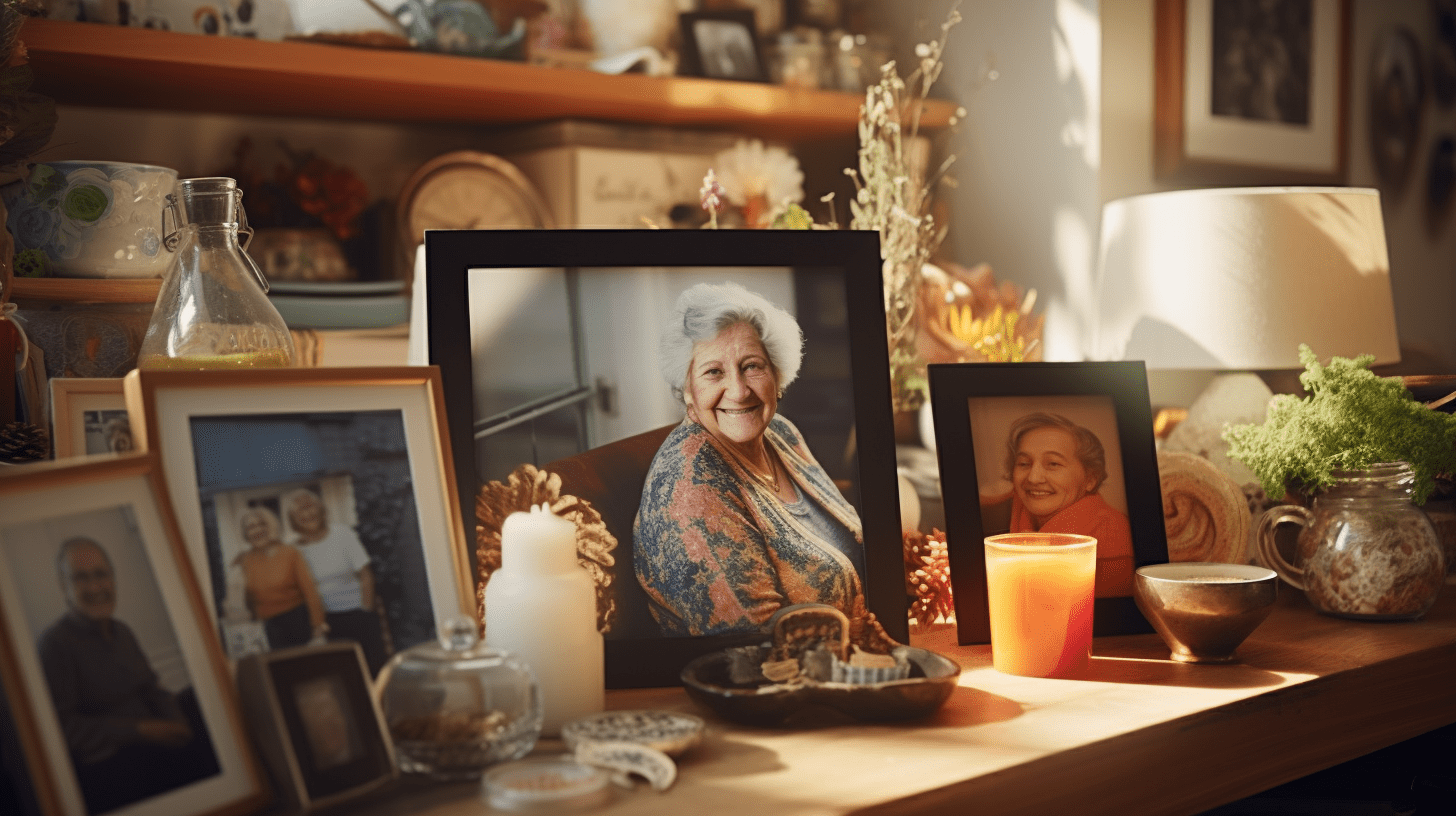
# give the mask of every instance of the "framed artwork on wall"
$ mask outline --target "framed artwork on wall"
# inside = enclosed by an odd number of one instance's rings
[[[1155,0],[1155,177],[1179,181],[1228,184],[1344,183],[1345,171],[1345,115],[1348,93],[1349,0],[1308,0],[1268,4],[1215,0]]]
[[[989,642],[989,629],[983,540],[989,535],[1037,530],[1091,535],[1099,539],[1093,623],[1095,635],[1153,631],[1133,601],[1133,572],[1139,566],[1168,561],[1161,492],[1146,376],[1142,362],[1052,363],[942,363],[929,366],[936,445],[943,496],[964,498],[945,502],[947,547],[960,644]]]
[[[878,235],[865,231],[714,230],[431,231],[426,234],[430,357],[443,375],[462,506],[475,508],[477,570],[499,564],[499,530],[506,515],[543,502],[577,523],[579,540],[591,541],[606,639],[607,686],[676,685],[683,665],[700,654],[761,639],[768,616],[781,605],[828,598],[863,603],[897,641],[908,637]],[[783,336],[802,336],[801,351],[775,351],[766,362],[755,354],[693,372],[718,383],[740,369],[746,379],[771,369],[782,391],[759,386],[710,404],[699,396],[722,392],[688,382],[695,344],[678,342],[678,354],[661,354],[663,341],[685,325],[682,304],[690,292],[716,303],[731,289],[751,295]],[[752,430],[743,444],[754,451],[772,448],[769,469],[754,470],[711,431],[741,422]],[[785,516],[786,499],[797,488],[806,507],[824,510],[813,531]],[[833,565],[805,582],[788,562],[812,552],[816,563]],[[686,584],[712,588],[721,604],[693,594]],[[716,472],[682,478],[697,464]],[[704,527],[709,519],[727,520],[720,529]]]
[[[373,673],[395,652],[435,638],[443,621],[470,612],[473,592],[444,415],[440,373],[434,366],[411,367],[131,372],[125,380],[126,400],[138,445],[159,455],[193,564],[230,658],[325,641],[351,641],[360,644]]]
[[[254,757],[228,669],[171,511],[157,458],[131,453],[120,457],[74,459],[0,470],[0,675],[22,748],[36,805],[47,816],[111,812],[156,816],[251,812],[266,801],[266,784]]]

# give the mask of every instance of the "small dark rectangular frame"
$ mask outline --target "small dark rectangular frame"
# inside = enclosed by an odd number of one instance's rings
[[[750,8],[682,13],[678,16],[683,42],[682,49],[683,71],[686,75],[716,79],[762,82],[767,82],[769,78],[763,52],[758,40],[754,13]],[[712,59],[712,49],[738,46],[744,52],[731,55],[725,64]],[[731,41],[714,43],[703,38],[705,31],[700,24],[707,24],[711,29],[732,37]]]
[[[847,307],[848,346],[859,512],[865,542],[867,607],[896,641],[908,642],[908,597],[905,591],[881,269],[878,233],[871,231],[827,230],[601,230],[493,230],[425,232],[429,357],[442,374],[461,507],[474,508],[479,487],[473,430],[475,416],[472,353],[468,340],[472,323],[468,303],[468,272],[473,269],[578,269],[589,275],[593,269],[723,268],[726,278],[736,269],[785,267],[800,272],[839,271]],[[609,688],[678,686],[683,665],[695,657],[735,645],[763,641],[762,633],[744,635],[626,638],[608,636],[605,643],[606,683]],[[658,325],[665,314],[620,315]],[[655,361],[643,360],[642,366],[655,370]]]
[[[352,641],[250,654],[239,661],[237,672],[240,698],[273,781],[278,802],[296,813],[305,813],[353,800],[392,781],[398,776],[393,745],[374,695],[361,649]],[[345,744],[338,762],[318,762],[310,743],[310,729],[341,729]],[[301,705],[299,691],[308,683],[331,682],[329,688],[341,692],[336,710],[326,705]]]
[[[935,436],[945,514],[947,546],[954,592],[959,644],[987,643],[990,639],[984,548],[985,529],[982,516],[973,429],[968,414],[970,399],[1002,397],[1059,398],[1102,395],[1110,398],[1115,414],[1123,481],[1134,548],[1134,568],[1168,561],[1161,492],[1146,373],[1142,361],[1069,363],[1053,362],[936,364],[928,366]],[[1094,636],[1153,632],[1129,596],[1097,597],[1094,607]]]

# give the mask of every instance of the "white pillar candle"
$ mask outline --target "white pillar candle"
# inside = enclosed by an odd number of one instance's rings
[[[543,699],[543,736],[557,736],[563,724],[604,708],[604,660],[602,635],[597,631],[596,591],[591,575],[578,564],[574,523],[553,514],[545,504],[508,515],[502,526],[502,565],[487,582],[485,596],[485,643],[514,654],[528,664],[537,676]]]

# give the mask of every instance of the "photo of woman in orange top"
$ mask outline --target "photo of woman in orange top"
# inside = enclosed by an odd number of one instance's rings
[[[328,631],[324,608],[306,558],[296,547],[281,542],[281,521],[270,508],[254,505],[238,516],[242,534],[249,547],[233,561],[243,574],[247,605],[255,619],[263,622],[270,649],[277,649],[323,641]]]
[[[1132,595],[1133,549],[1129,517],[1103,499],[1099,491],[1108,476],[1105,450],[1096,433],[1058,413],[1034,412],[1018,418],[1009,429],[1005,453],[1005,475],[1012,485],[1010,532],[1044,531],[1090,535],[1097,539],[1096,595],[1100,597]]]

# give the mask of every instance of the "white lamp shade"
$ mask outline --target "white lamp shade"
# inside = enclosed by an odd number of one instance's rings
[[[1378,192],[1370,189],[1270,187],[1202,189],[1140,195],[1113,201],[1104,206],[1097,287],[1098,313],[1091,353],[1093,359],[1142,359],[1149,369],[1210,369],[1269,370],[1299,368],[1298,345],[1307,344],[1322,358],[1374,354],[1377,364],[1400,360],[1384,230]]]

